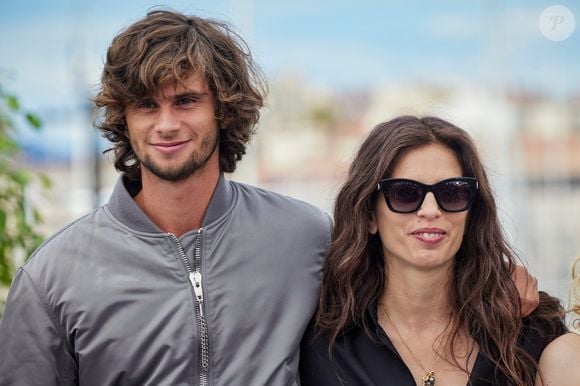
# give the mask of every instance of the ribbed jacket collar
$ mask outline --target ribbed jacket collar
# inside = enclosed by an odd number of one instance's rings
[[[120,176],[117,181],[109,201],[108,207],[113,216],[127,226],[135,231],[153,233],[164,233],[141,209],[136,203],[133,198],[141,189],[140,183],[131,181],[124,176]],[[229,183],[221,173],[220,176],[203,221],[203,227],[211,223],[222,215],[226,210],[232,198],[232,189]]]

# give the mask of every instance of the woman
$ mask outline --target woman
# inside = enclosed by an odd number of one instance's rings
[[[556,386],[563,385],[572,384],[576,385],[580,384],[580,335],[572,332],[561,336],[556,339],[549,344],[542,353],[539,363],[539,368],[542,375],[544,383],[539,380],[535,386],[552,385]],[[570,302],[571,304],[572,324],[576,331],[580,332],[580,290],[580,256],[576,260],[572,270],[572,281]]]
[[[302,345],[301,370],[302,385],[510,385],[534,385],[536,364],[542,349],[550,341],[565,331],[561,307],[556,299],[542,294],[539,306],[529,318],[521,319],[518,293],[511,276],[515,268],[516,256],[506,241],[499,225],[496,206],[486,174],[473,143],[466,132],[441,119],[403,116],[377,126],[361,146],[335,204],[333,239],[325,261],[321,298],[313,330],[306,335]]]

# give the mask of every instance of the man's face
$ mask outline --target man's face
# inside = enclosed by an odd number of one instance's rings
[[[195,73],[182,84],[169,84],[162,87],[155,95],[138,100],[128,105],[125,110],[126,119],[131,146],[141,164],[141,174],[149,173],[163,180],[176,181],[184,180],[198,171],[210,165],[219,169],[219,159],[217,147],[218,139],[218,124],[215,114],[214,98],[203,76]]]

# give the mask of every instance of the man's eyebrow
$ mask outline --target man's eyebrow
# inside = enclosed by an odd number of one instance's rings
[[[190,97],[199,98],[205,97],[206,96],[210,94],[208,92],[192,91],[184,91],[184,92],[177,94],[173,95],[171,99],[178,99]]]

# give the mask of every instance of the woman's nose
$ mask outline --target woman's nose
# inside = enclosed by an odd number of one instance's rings
[[[437,217],[441,215],[441,210],[437,202],[433,193],[432,192],[428,192],[425,197],[416,215],[424,217],[429,218]]]

